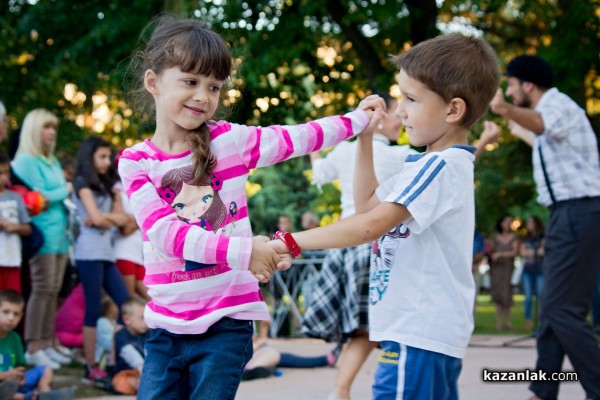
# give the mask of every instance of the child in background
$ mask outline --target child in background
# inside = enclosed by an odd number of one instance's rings
[[[139,386],[139,381],[145,359],[144,343],[147,337],[148,327],[143,318],[145,305],[145,301],[139,298],[134,297],[127,300],[122,306],[122,317],[124,324],[124,328],[117,331],[114,338],[116,363],[114,370],[115,374],[112,381],[113,388],[117,393],[126,394],[137,394]]]
[[[116,304],[107,296],[105,296],[102,302],[102,316],[98,319],[97,326],[96,337],[95,360],[101,369],[106,369],[107,365],[114,365],[114,357],[112,357],[113,343],[113,339],[117,326],[117,321],[119,314],[119,310]]]
[[[112,228],[125,225],[129,219],[122,211],[120,199],[113,191],[115,180],[111,167],[111,148],[109,143],[99,137],[91,136],[84,140],[79,149],[77,160],[77,174],[73,183],[74,189],[73,201],[76,205],[81,223],[79,235],[76,240],[74,252],[77,270],[85,293],[85,305],[86,309],[83,332],[83,345],[86,362],[84,380],[102,386],[107,382],[107,373],[95,364],[96,334],[96,326],[102,310],[101,293],[103,288],[119,307],[129,296],[121,276],[115,265]]]
[[[290,267],[289,257],[282,259],[267,243],[267,237],[253,237],[248,214],[245,187],[249,173],[254,168],[271,165],[333,145],[358,133],[366,127],[373,109],[384,106],[380,98],[372,95],[361,101],[356,111],[295,126],[250,127],[212,119],[233,67],[231,52],[222,37],[197,20],[182,20],[162,15],[145,46],[139,53],[141,60],[137,77],[140,81],[138,93],[156,116],[156,128],[153,137],[126,150],[119,160],[120,177],[144,237],[145,282],[151,298],[143,316],[151,329],[145,348],[147,352],[138,399],[191,398],[210,400],[234,399],[245,365],[252,356],[252,320],[269,320],[269,313],[259,290],[257,277],[266,282],[279,263],[281,268]]]
[[[138,296],[146,300],[150,299],[148,295],[148,290],[143,281],[145,274],[145,269],[143,265],[143,241],[142,234],[132,213],[128,197],[123,189],[122,183],[119,179],[113,188],[118,192],[121,199],[123,210],[129,218],[128,222],[116,232],[115,241],[114,245],[115,249],[116,264],[122,276],[129,293],[130,297]],[[114,169],[118,177],[118,163],[123,150],[115,154]]]
[[[527,218],[526,223],[527,234],[523,239],[519,251],[520,255],[524,260],[522,279],[523,290],[525,295],[524,309],[525,319],[525,329],[530,331],[534,328],[533,319],[533,298],[535,295],[537,307],[537,316],[539,316],[540,302],[543,286],[543,278],[542,267],[544,255],[544,234],[545,230],[544,223],[539,216],[534,215]]]
[[[341,350],[341,343],[330,352],[319,356],[303,356],[291,353],[281,352],[276,348],[268,344],[267,340],[270,323],[269,321],[261,321],[258,330],[258,335],[253,337],[253,356],[246,366],[243,375],[242,380],[250,380],[260,378],[265,378],[274,375],[277,367],[288,368],[305,368],[328,367],[334,367],[336,363]]]
[[[21,196],[15,192],[6,189],[10,182],[10,161],[6,153],[0,152],[0,289],[11,289],[19,293],[22,291],[21,280],[21,264],[22,260],[21,245],[21,236],[25,236],[31,233],[30,219]]]
[[[18,383],[18,391],[5,399],[21,400],[27,397],[33,399],[33,393],[37,392],[37,398],[41,400],[59,399],[66,400],[73,398],[74,388],[67,388],[52,390],[51,386],[53,378],[53,372],[51,368],[44,366],[38,366],[25,371],[25,354],[21,338],[14,330],[23,316],[24,300],[22,296],[15,291],[9,289],[0,291],[0,381],[14,381]],[[8,394],[3,391],[4,396]]]
[[[356,158],[354,194],[358,214],[330,225],[295,234],[277,232],[278,239],[269,243],[280,253],[300,254],[300,249],[335,248],[348,247],[374,240],[370,279],[369,335],[371,340],[380,342],[382,350],[373,388],[373,399],[421,399],[458,400],[458,379],[473,327],[474,283],[471,272],[474,223],[474,147],[468,145],[468,130],[485,111],[497,88],[499,77],[495,53],[485,40],[458,34],[450,34],[422,42],[391,59],[400,70],[398,83],[402,96],[396,113],[401,117],[412,145],[427,148],[424,153],[407,157],[403,170],[379,186],[374,171],[371,133],[381,115],[378,109],[365,133],[360,135]]]

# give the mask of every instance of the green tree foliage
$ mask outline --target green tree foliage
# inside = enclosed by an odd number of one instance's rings
[[[223,101],[233,122],[264,125],[298,123],[328,115],[343,113],[356,106],[359,100],[374,89],[393,90],[395,72],[388,60],[388,55],[399,53],[411,45],[448,30],[472,31],[483,35],[496,48],[502,68],[515,54],[539,53],[552,63],[556,71],[556,85],[587,108],[596,126],[600,116],[599,39],[598,30],[599,0],[570,1],[566,0],[266,0],[129,0],[79,0],[9,0],[0,5],[0,98],[5,102],[16,128],[28,110],[42,106],[51,110],[61,118],[59,149],[73,154],[82,138],[92,133],[100,133],[121,148],[152,133],[152,123],[131,108],[125,95],[128,86],[127,65],[142,30],[152,17],[164,11],[207,21],[231,43],[237,67]],[[482,156],[476,166],[477,219],[481,231],[490,231],[500,213],[509,211],[521,217],[545,211],[536,205],[529,149],[504,130],[498,147]],[[322,193],[309,183],[310,162],[306,156],[280,165],[256,170],[249,179],[254,188],[249,199],[254,229],[264,234],[275,224],[278,213],[290,213],[299,228],[299,216],[307,209],[314,209],[322,216],[339,212],[339,194],[333,185],[326,185]],[[476,140],[481,130],[479,124],[473,128],[472,140]]]

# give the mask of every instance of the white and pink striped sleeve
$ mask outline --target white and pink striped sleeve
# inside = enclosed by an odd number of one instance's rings
[[[356,110],[343,116],[333,116],[320,119],[303,124],[282,126],[274,125],[267,127],[254,127],[231,124],[232,132],[238,136],[235,140],[244,163],[249,169],[271,165],[296,157],[308,154],[321,149],[330,147],[359,133],[369,124],[369,118],[363,110]]]
[[[145,153],[128,149],[122,155],[119,162],[119,172],[126,193],[130,200],[132,211],[141,230],[157,250],[166,256],[208,264],[228,264],[230,268],[248,270],[252,247],[251,238],[231,237],[216,234],[204,230],[199,227],[190,225],[178,219],[170,206],[161,199],[143,164]]]

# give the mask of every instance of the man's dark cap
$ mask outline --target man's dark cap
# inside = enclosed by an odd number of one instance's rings
[[[533,55],[523,55],[516,57],[509,62],[507,69],[504,75],[510,77],[514,77],[520,80],[533,83],[543,88],[551,88],[553,85],[553,70],[549,63],[540,57]]]

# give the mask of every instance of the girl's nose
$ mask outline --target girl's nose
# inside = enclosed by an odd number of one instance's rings
[[[208,98],[205,88],[200,87],[195,91],[194,96],[194,100],[199,102],[202,103],[206,103]]]

